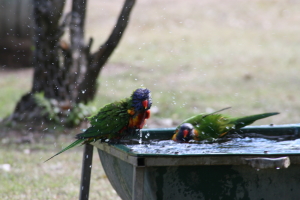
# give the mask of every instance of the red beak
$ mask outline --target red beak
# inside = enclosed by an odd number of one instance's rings
[[[189,131],[185,129],[183,132],[184,139],[185,138],[186,138],[189,132]]]
[[[142,100],[142,104],[145,109],[149,108],[148,107],[148,100],[144,100],[143,102]]]

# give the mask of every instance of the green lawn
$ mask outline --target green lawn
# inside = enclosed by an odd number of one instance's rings
[[[234,116],[276,111],[282,114],[258,121],[255,125],[272,123],[277,124],[298,123],[300,119],[299,89],[300,43],[300,17],[299,13],[300,1],[290,1],[249,0],[243,1],[235,0],[229,1],[207,0],[200,1],[188,0],[183,1],[177,0],[138,0],[133,11],[130,23],[121,42],[99,77],[100,87],[95,100],[90,105],[100,107],[112,101],[128,96],[132,90],[142,85],[152,90],[153,107],[157,107],[159,112],[153,114],[148,127],[153,125],[153,120],[169,118],[177,122],[197,113],[221,109],[228,106],[233,107],[225,112]],[[0,170],[1,185],[0,190],[0,199],[78,199],[82,153],[80,148],[69,151],[44,164],[41,162],[73,140],[69,135],[46,142],[42,139],[27,145],[11,142],[6,143],[0,147],[0,164],[9,163],[12,171],[6,172]],[[94,37],[93,51],[105,41],[114,24],[122,2],[117,0],[101,1],[91,0],[88,7],[86,38]],[[0,119],[6,117],[12,112],[17,101],[25,92],[30,90],[33,70],[27,69],[14,71],[0,70]],[[92,199],[96,199],[105,194],[102,199],[115,199],[116,195],[112,189],[95,155],[91,193]],[[27,135],[32,131],[25,126],[22,134]]]
[[[0,166],[3,164],[10,164],[10,170],[6,171],[0,168],[0,177],[1,181],[0,194],[0,199],[5,199],[9,200],[14,199],[18,200],[21,199],[35,200],[39,199],[43,200],[48,199],[56,199],[63,200],[78,199],[79,195],[81,173],[82,153],[82,147],[78,147],[76,150],[72,150],[56,158],[45,163],[43,161],[53,155],[57,149],[54,144],[46,144],[19,145],[10,145],[0,148]],[[94,153],[92,169],[92,176],[90,190],[90,199],[112,199],[110,200],[120,199],[110,184],[102,168],[97,152],[95,151]],[[61,146],[61,144],[57,142],[57,146]]]

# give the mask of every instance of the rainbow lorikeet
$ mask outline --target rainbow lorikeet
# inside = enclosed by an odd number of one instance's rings
[[[175,130],[175,134],[173,135],[172,140],[173,140],[180,143],[189,142],[187,141],[193,140],[194,133],[193,135],[194,128],[192,124],[188,123],[184,123],[182,124]]]
[[[45,162],[69,149],[79,144],[85,144],[93,142],[99,140],[119,140],[128,135],[133,134],[138,130],[143,128],[145,122],[150,116],[150,109],[152,104],[152,100],[150,90],[143,88],[139,88],[133,91],[131,97],[112,103],[108,104],[101,108],[96,115],[88,118],[90,121],[91,126],[87,130],[82,133],[75,135],[77,140],[50,158],[45,161]]]
[[[206,140],[211,140],[225,136],[228,133],[233,130],[236,130],[253,123],[257,120],[265,118],[271,116],[279,114],[278,112],[266,113],[260,114],[241,117],[232,117],[218,113],[219,112],[229,108],[226,108],[212,113],[206,114],[200,114],[189,118],[183,121],[176,129],[172,139],[177,142],[187,142],[192,139],[197,141]]]

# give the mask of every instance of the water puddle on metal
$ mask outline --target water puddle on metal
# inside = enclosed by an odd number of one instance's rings
[[[228,141],[213,143],[176,143],[171,140],[153,141],[147,144],[128,145],[127,147],[130,148],[133,153],[144,154],[174,154],[178,155],[191,154],[266,154],[270,153],[274,154],[279,153],[300,153],[300,139],[283,141],[279,141],[271,140],[260,138],[251,138],[247,137],[245,138],[235,138]]]

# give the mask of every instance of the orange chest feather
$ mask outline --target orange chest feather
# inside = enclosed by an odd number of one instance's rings
[[[146,121],[150,116],[150,110],[146,110],[148,111],[142,112],[138,114],[133,117],[130,118],[128,127],[131,128],[133,128],[142,129]]]

